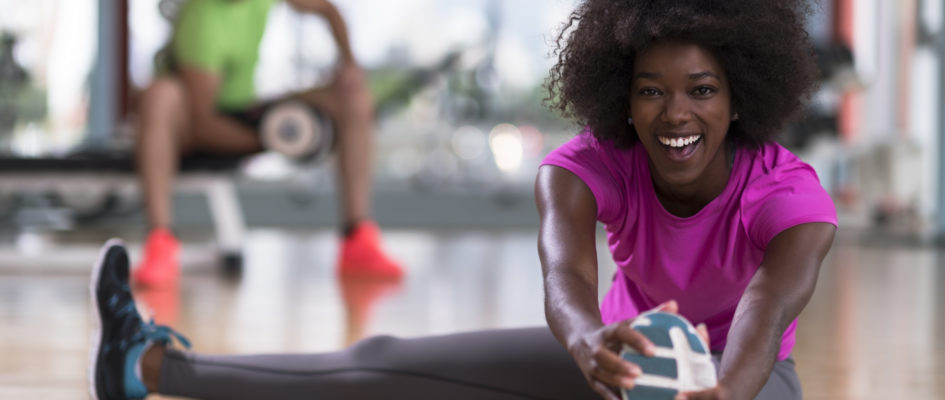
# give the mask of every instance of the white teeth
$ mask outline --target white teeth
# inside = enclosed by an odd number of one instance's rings
[[[658,141],[664,145],[672,147],[683,147],[693,143],[697,141],[702,136],[698,135],[695,135],[682,138],[673,138],[658,136]]]

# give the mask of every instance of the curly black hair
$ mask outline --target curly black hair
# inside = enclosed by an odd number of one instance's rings
[[[627,147],[638,141],[635,129],[626,123],[634,61],[639,54],[656,41],[676,41],[695,44],[707,49],[717,57],[725,71],[731,88],[733,107],[740,117],[730,126],[729,137],[740,143],[754,147],[775,138],[786,121],[797,113],[813,91],[819,74],[810,40],[803,25],[812,8],[805,0],[585,0],[570,16],[558,34],[554,53],[558,59],[545,85],[549,93],[545,100],[551,108],[589,128],[598,139],[613,140],[617,146]]]

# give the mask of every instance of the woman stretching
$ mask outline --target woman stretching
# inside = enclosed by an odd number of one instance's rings
[[[390,337],[369,338],[342,352],[319,354],[236,355],[211,356],[175,349],[169,342],[177,335],[167,328],[143,322],[136,312],[127,283],[127,256],[119,241],[107,244],[93,276],[92,291],[101,330],[92,351],[91,385],[94,398],[138,398],[154,393],[203,398],[360,398],[540,399],[619,398],[619,390],[633,388],[644,370],[617,355],[623,345],[652,356],[653,342],[629,324],[640,312],[655,308],[678,313],[701,326],[718,368],[717,387],[678,393],[678,399],[801,399],[800,387],[791,356],[797,319],[814,290],[820,265],[832,242],[836,226],[835,208],[810,167],[772,140],[812,90],[816,72],[803,22],[809,7],[804,1],[734,0],[613,1],[588,0],[579,5],[558,37],[557,62],[548,81],[551,105],[586,128],[574,138],[548,155],[537,174],[535,192],[541,223],[538,242],[545,287],[547,327],[479,332],[403,340]],[[604,301],[597,301],[596,223],[602,223],[617,270]]]

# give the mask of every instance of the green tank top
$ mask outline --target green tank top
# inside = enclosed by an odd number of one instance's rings
[[[221,83],[217,97],[217,107],[224,110],[240,110],[250,105],[256,101],[254,76],[258,58],[259,48],[263,37],[270,7],[276,0],[189,0],[181,9],[177,17],[174,31],[170,44],[170,69],[182,66],[194,67],[219,74]]]

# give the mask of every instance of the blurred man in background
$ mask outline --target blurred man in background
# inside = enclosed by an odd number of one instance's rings
[[[258,130],[265,105],[259,101],[254,90],[254,74],[270,8],[277,0],[189,0],[181,5],[170,41],[158,62],[156,78],[144,92],[139,107],[137,162],[147,213],[149,228],[143,259],[134,273],[134,281],[141,285],[159,287],[177,282],[179,275],[179,243],[172,231],[172,189],[180,155],[197,152],[216,154],[247,154],[263,150]],[[380,233],[370,214],[373,150],[374,106],[361,69],[352,53],[344,20],[336,7],[328,0],[285,0],[296,10],[321,16],[328,22],[339,54],[335,75],[326,86],[299,91],[283,98],[303,101],[320,110],[332,120],[337,138],[337,155],[343,227],[338,269],[340,275],[379,278],[399,278],[403,270],[381,250]]]

